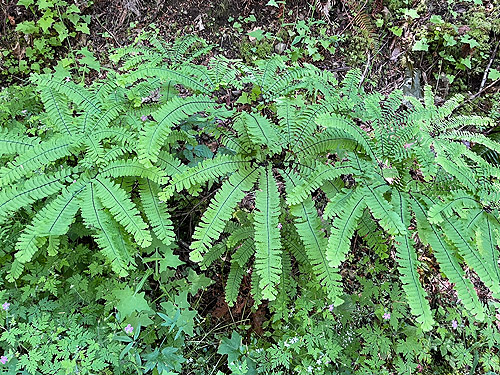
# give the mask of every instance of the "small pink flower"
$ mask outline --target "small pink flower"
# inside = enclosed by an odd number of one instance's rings
[[[418,372],[422,372],[423,370],[423,366],[420,364],[418,364],[416,368]]]
[[[390,320],[391,314],[389,313],[384,313],[383,318],[385,320]]]
[[[125,332],[130,334],[131,333],[132,333],[134,328],[129,324],[125,327],[124,331],[125,329]]]
[[[280,223],[278,223],[277,227],[278,229],[282,229],[282,224]]]
[[[458,322],[456,320],[452,320],[451,324],[453,329],[457,329],[458,325]]]
[[[8,357],[6,356],[2,356],[0,357],[0,361],[2,364],[6,364],[8,360]]]
[[[332,304],[328,306],[329,311],[332,312],[333,312],[334,308],[334,305]]]
[[[406,143],[403,147],[406,149],[410,148],[414,143],[415,145],[415,142],[411,143]]]
[[[6,302],[2,305],[2,309],[6,311],[9,309],[10,305],[10,303]]]
[[[148,120],[148,116],[144,115],[142,115],[141,118],[142,121],[147,121]]]

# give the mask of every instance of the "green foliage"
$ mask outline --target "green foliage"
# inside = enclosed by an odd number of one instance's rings
[[[496,152],[500,146],[482,135],[464,129],[490,127],[489,119],[472,116],[449,117],[462,98],[452,98],[441,107],[436,107],[430,89],[426,90],[423,104],[412,97],[403,102],[402,92],[396,91],[386,98],[376,94],[365,94],[360,87],[361,72],[352,70],[340,85],[334,86],[334,80],[308,66],[287,68],[278,58],[257,62],[256,68],[244,68],[248,82],[253,82],[266,100],[256,104],[261,113],[243,110],[232,114],[232,124],[203,129],[220,138],[222,145],[233,150],[233,155],[217,154],[212,159],[174,175],[161,196],[164,201],[170,199],[174,192],[210,181],[221,181],[222,185],[208,207],[193,235],[191,260],[209,263],[205,256],[213,257],[211,249],[225,230],[238,203],[248,194],[252,194],[256,182],[255,213],[250,219],[254,228],[256,287],[263,299],[274,300],[278,294],[281,264],[280,251],[289,251],[279,229],[293,223],[300,242],[291,246],[304,246],[306,261],[335,305],[342,304],[339,269],[351,248],[351,238],[360,226],[371,220],[383,230],[378,236],[393,236],[400,267],[401,278],[412,311],[425,330],[431,329],[433,322],[432,314],[418,275],[419,262],[413,238],[417,235],[423,245],[430,245],[443,273],[455,284],[459,297],[467,308],[480,320],[484,319],[484,309],[459,263],[465,261],[496,296],[500,282],[496,262],[498,251],[492,242],[478,241],[478,231],[485,219],[490,224],[490,235],[499,230],[497,203],[499,199],[498,169],[468,148],[463,142],[474,142]],[[232,264],[228,288],[228,302],[233,303],[243,275],[242,263],[236,259]],[[309,196],[319,189],[325,196],[323,221],[317,216],[317,209]],[[476,201],[473,207],[480,212],[471,217],[459,209]],[[307,103],[320,89],[324,98],[319,104]],[[224,243],[229,251],[238,243]],[[462,196],[457,199],[455,194],[460,187]],[[359,123],[364,124],[369,130],[360,129]],[[281,188],[280,181],[286,182],[286,189]],[[327,156],[334,153],[333,161]],[[417,227],[411,225],[412,217]]]
[[[439,308],[436,314],[438,328],[430,334],[423,331],[410,317],[409,307],[404,301],[404,292],[394,282],[393,276],[380,273],[374,281],[359,277],[360,286],[354,295],[349,295],[344,304],[337,307],[325,306],[322,300],[315,297],[314,287],[304,277],[299,280],[304,292],[292,302],[284,305],[274,303],[271,308],[273,315],[268,324],[265,337],[253,340],[243,345],[239,334],[233,330],[231,337],[222,339],[217,353],[227,356],[227,364],[233,363],[234,368],[247,366],[243,374],[308,374],[392,374],[420,373],[427,374],[486,373],[490,371],[498,371],[499,365],[492,348],[500,342],[500,336],[491,317],[487,318],[484,323],[472,324],[466,311],[449,306]],[[240,374],[230,367],[234,374]]]
[[[500,228],[500,170],[482,151],[500,152],[500,144],[478,132],[492,127],[489,119],[476,116],[451,116],[463,98],[457,95],[438,108],[428,87],[421,102],[396,90],[388,96],[363,92],[361,71],[351,69],[340,83],[330,73],[306,64],[289,66],[279,57],[256,61],[254,67],[216,56],[203,66],[195,61],[211,48],[192,36],[168,45],[141,35],[134,45],[118,50],[111,58],[120,68],[88,86],[57,75],[34,75],[30,81],[40,96],[20,102],[31,104],[29,113],[22,113],[15,103],[2,104],[0,136],[2,166],[0,170],[0,252],[2,284],[18,306],[32,303],[33,314],[12,308],[3,314],[20,314],[12,326],[24,324],[17,332],[7,324],[0,345],[10,357],[13,371],[51,373],[41,359],[50,355],[48,366],[60,366],[55,371],[101,371],[109,373],[201,373],[219,370],[218,365],[191,360],[203,345],[215,347],[218,337],[205,344],[206,333],[194,308],[202,298],[198,293],[213,282],[184,264],[197,263],[210,274],[224,258],[225,299],[230,309],[238,302],[242,283],[250,290],[256,306],[265,301],[274,316],[265,328],[268,341],[244,340],[236,331],[219,346],[218,354],[228,356],[227,370],[235,374],[274,373],[412,373],[429,364],[437,346],[450,367],[469,369],[469,358],[478,358],[472,370],[498,371],[491,353],[499,338],[491,331],[494,306],[479,299],[472,281],[477,277],[496,299],[500,293],[500,272],[498,267]],[[437,262],[441,278],[454,285],[461,312],[444,317],[443,306],[431,310],[424,274],[430,258]],[[391,277],[381,286],[363,277],[356,278],[364,292],[351,294],[349,263],[366,247],[378,257],[362,276],[397,270],[402,288]],[[43,336],[67,326],[78,333],[88,324],[88,334],[75,339],[84,354],[54,346],[40,349],[27,332]],[[450,330],[431,329],[443,323],[470,327],[465,344],[455,342]],[[61,313],[68,315],[40,325],[34,317]],[[242,91],[239,101],[221,100],[221,93]],[[42,305],[56,300],[47,315]],[[167,205],[176,207],[176,215],[170,215]],[[190,214],[194,225],[183,224]],[[371,263],[364,256],[358,266]],[[15,89],[2,95],[16,95]]]
[[[20,0],[16,3],[30,15],[29,19],[18,23],[13,31],[7,32],[12,41],[17,40],[17,45],[10,46],[14,51],[5,49],[0,51],[0,62],[2,67],[1,71],[11,76],[22,75],[32,72],[40,73],[47,64],[58,58],[59,51],[64,51],[69,46],[71,51],[71,44],[78,35],[89,34],[90,15],[83,15],[84,8],[63,0],[36,1],[32,0]],[[93,69],[99,70],[99,65],[89,50],[85,48],[79,51],[83,54],[82,63],[93,66]],[[66,58],[62,64],[66,64],[71,60]],[[93,2],[87,2],[85,7],[89,7]],[[17,55],[13,55],[15,50]]]

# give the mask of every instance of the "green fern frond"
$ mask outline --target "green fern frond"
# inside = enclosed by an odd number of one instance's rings
[[[411,202],[412,209],[415,214],[419,236],[423,243],[431,246],[437,261],[442,271],[450,282],[454,283],[458,295],[465,307],[481,321],[484,319],[484,310],[474,290],[472,283],[466,278],[463,270],[460,266],[453,250],[440,234],[438,229],[433,225],[429,223],[426,214],[426,210],[424,206],[417,198],[413,198]]]
[[[45,205],[34,217],[31,223],[21,235],[16,245],[16,258],[19,262],[24,263],[29,262],[37,250],[41,242],[40,237],[45,237],[51,235],[65,235],[79,208],[77,197],[86,188],[86,183],[82,181],[78,181],[69,187],[64,189],[60,195]]]
[[[327,128],[334,128],[339,129],[345,132],[354,138],[358,143],[374,161],[378,160],[376,155],[375,148],[372,144],[372,142],[365,131],[364,131],[351,120],[343,116],[333,113],[331,114],[326,114],[318,116],[316,122],[321,125]]]
[[[240,112],[239,118],[244,122],[247,133],[251,141],[258,146],[264,145],[273,153],[279,153],[282,147],[279,142],[279,137],[275,130],[275,125],[270,122],[267,118],[257,113]]]
[[[210,265],[221,257],[227,250],[227,248],[224,242],[220,242],[222,243],[215,244],[208,252],[204,254],[202,262],[201,261],[200,266],[202,270],[206,270]]]
[[[100,115],[102,111],[101,105],[98,101],[94,100],[87,90],[80,86],[72,82],[60,81],[49,75],[33,75],[31,78],[32,82],[36,84],[42,88],[45,87],[52,89],[56,92],[64,95],[86,113],[87,117],[92,117]]]
[[[457,248],[460,255],[465,261],[477,274],[484,283],[495,295],[499,295],[500,291],[500,279],[499,277],[498,266],[494,269],[491,261],[484,261],[492,255],[492,260],[497,260],[498,258],[497,252],[489,253],[487,257],[481,257],[481,253],[477,251],[460,220],[456,220],[456,217],[453,217],[453,223],[447,216],[441,226],[446,236],[453,244]],[[486,223],[485,233],[487,233],[490,228]],[[480,244],[487,248],[489,244],[483,242]],[[484,239],[484,236],[481,237],[480,241]]]
[[[128,73],[123,79],[125,84],[131,84],[140,79],[144,79],[146,77],[152,77],[159,78],[165,81],[172,81],[201,94],[210,94],[212,88],[205,82],[200,82],[200,80],[184,71],[165,68],[153,67],[147,67]]]
[[[309,154],[323,154],[335,152],[338,150],[354,150],[358,144],[354,137],[350,135],[346,132],[338,129],[327,129],[319,135],[312,136],[305,140],[295,152],[295,156],[302,157]]]
[[[221,154],[212,159],[207,159],[195,166],[187,169],[178,174],[173,175],[172,179],[169,184],[160,195],[163,200],[168,200],[173,195],[175,191],[180,192],[181,190],[188,189],[197,184],[202,184],[206,182],[229,174],[235,172],[249,163],[233,156]]]
[[[112,216],[105,208],[97,195],[95,183],[90,181],[80,198],[80,204],[82,216],[85,224],[88,228],[95,231],[94,237],[99,245],[104,256],[111,264],[113,271],[122,276],[126,276],[129,265],[132,261],[125,240],[122,235],[120,228]]]
[[[106,207],[113,215],[115,220],[119,222],[129,233],[133,235],[138,245],[142,247],[146,247],[150,245],[152,240],[150,233],[147,229],[147,225],[142,219],[138,210],[130,200],[127,193],[124,190],[107,178],[100,177],[94,179],[94,182],[96,195],[101,201],[104,207]]]
[[[225,222],[230,218],[233,210],[236,206],[244,197],[246,192],[252,189],[254,183],[257,178],[257,169],[242,169],[232,174],[228,180],[224,182],[212,201],[210,205],[203,215],[200,223],[195,230],[193,237],[194,240],[190,247],[193,251],[191,252],[190,257],[193,261],[198,262],[202,261],[202,254],[208,250],[212,242],[218,239],[225,226]]]
[[[395,246],[399,267],[401,284],[403,284],[403,290],[405,291],[407,300],[413,315],[417,317],[416,320],[421,324],[423,331],[430,331],[435,322],[432,315],[426,293],[421,284],[417,272],[418,262],[413,244],[409,234],[395,236]]]
[[[70,182],[74,171],[70,168],[66,168],[53,174],[45,175],[35,176],[21,183],[11,186],[9,189],[5,188],[0,191],[0,223],[5,221],[14,212],[21,208],[29,205],[36,201],[50,196],[62,190],[65,182]]]
[[[406,228],[401,219],[394,210],[393,206],[382,196],[390,189],[386,184],[378,187],[368,186],[362,188],[364,196],[364,201],[372,213],[373,216],[377,219],[384,230],[391,235],[402,234],[406,233]]]
[[[494,217],[490,214],[482,212],[480,216],[481,218],[478,222],[475,230],[476,238],[480,257],[486,265],[486,268],[491,279],[495,283],[490,288],[493,292],[498,294],[499,293],[494,291],[500,287],[499,252],[497,246],[500,246],[500,224],[494,220]]]
[[[40,91],[40,96],[44,104],[44,107],[46,111],[47,117],[55,126],[54,129],[60,133],[65,133],[70,136],[77,132],[73,121],[72,116],[67,104],[61,98],[62,95],[56,93],[50,88],[48,88]]]
[[[424,331],[429,331],[435,322],[434,321],[426,293],[421,284],[417,271],[419,265],[416,252],[409,232],[395,237],[395,246],[400,273],[400,277],[412,314],[416,316]],[[396,191],[393,191],[391,203],[395,206],[395,211],[404,227],[410,226],[410,211],[408,205],[408,198],[406,194]]]
[[[155,183],[159,183],[164,179],[165,173],[161,170],[154,166],[146,167],[142,164],[136,159],[131,159],[129,160],[120,160],[109,163],[99,172],[99,176],[106,177],[116,178],[125,177],[138,177],[147,179]]]
[[[217,104],[207,96],[194,96],[186,98],[175,97],[164,105],[152,115],[156,122],[146,122],[141,132],[139,139],[139,148],[138,152],[140,161],[147,166],[150,165],[158,160],[158,154],[173,126],[193,114],[199,112],[209,112],[215,109]]]
[[[225,290],[225,299],[229,307],[232,307],[237,300],[239,293],[241,283],[245,274],[245,268],[241,266],[237,263],[232,263],[230,269],[227,279]]]
[[[242,267],[244,267],[250,258],[255,254],[256,250],[256,245],[254,239],[248,238],[240,245],[231,257],[231,261],[238,263]]]
[[[281,272],[280,253],[281,248],[280,233],[278,227],[280,208],[280,200],[276,183],[270,167],[266,169],[262,169],[259,184],[259,190],[256,194],[255,207],[256,210],[254,220],[256,253],[255,270],[260,276],[260,287],[264,299],[273,300],[276,298],[277,292],[276,286],[279,281]]]
[[[231,230],[225,229],[226,232],[230,233],[226,241],[228,247],[231,248],[235,247],[237,244],[249,238],[253,238],[255,234],[253,226],[242,226]],[[230,221],[228,224],[231,223]]]
[[[157,238],[166,246],[170,245],[175,239],[174,228],[168,212],[158,197],[160,189],[156,183],[149,180],[143,180],[140,185],[140,193],[142,205],[147,218]]]
[[[435,224],[440,223],[444,220],[443,215],[448,216],[454,215],[454,212],[458,212],[465,209],[482,208],[480,202],[474,197],[470,194],[463,190],[456,190],[451,192],[451,196],[447,197],[442,201],[435,202],[430,208],[428,214],[429,222]]]
[[[326,256],[331,267],[338,267],[345,259],[346,254],[350,251],[351,240],[357,225],[357,223],[361,216],[366,205],[363,195],[360,191],[356,191],[349,199],[341,212],[337,212],[337,217],[334,221],[331,233],[326,250]]]
[[[337,268],[332,268],[329,264],[325,252],[328,243],[327,239],[322,231],[321,222],[318,216],[312,199],[309,198],[299,204],[290,207],[290,212],[295,218],[295,223],[296,230],[304,246],[308,259],[312,266],[314,273],[321,285],[325,287],[328,296],[333,302],[336,307],[344,302],[340,297],[343,293],[340,284],[341,278]],[[286,181],[287,192],[291,190],[301,182],[299,176],[295,175],[290,171],[283,173],[283,177]]]
[[[13,161],[8,163],[7,166],[0,168],[0,187],[8,185],[21,179],[37,169],[42,168],[54,161],[64,157],[70,155],[72,150],[72,143],[65,137],[55,137],[32,148],[19,156]]]
[[[34,148],[39,145],[41,139],[33,137],[28,137],[17,132],[11,131],[0,127],[0,156],[2,155],[23,154]]]
[[[357,172],[351,165],[328,165],[317,163],[314,169],[315,171],[310,175],[305,183],[294,188],[288,196],[287,194],[287,203],[290,205],[294,205],[299,203],[311,195],[311,192],[317,189],[323,184],[325,180],[334,180],[342,175],[353,174]]]

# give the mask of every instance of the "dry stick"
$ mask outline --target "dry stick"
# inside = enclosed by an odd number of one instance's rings
[[[483,88],[486,82],[490,68],[496,56],[496,54],[500,41],[496,44],[496,45],[492,54],[489,62],[485,70],[481,83],[479,91],[480,93]]]
[[[495,81],[483,88],[475,94],[471,96],[466,100],[459,104],[456,108],[457,109],[470,102],[477,98],[480,95],[485,91],[489,89],[499,83],[500,83],[500,79],[495,80]]]

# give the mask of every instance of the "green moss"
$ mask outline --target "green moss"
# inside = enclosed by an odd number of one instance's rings
[[[264,40],[259,41],[254,43],[250,42],[242,42],[239,48],[241,56],[246,63],[249,63],[254,61],[260,59],[268,58],[273,52],[273,45],[270,41]]]

